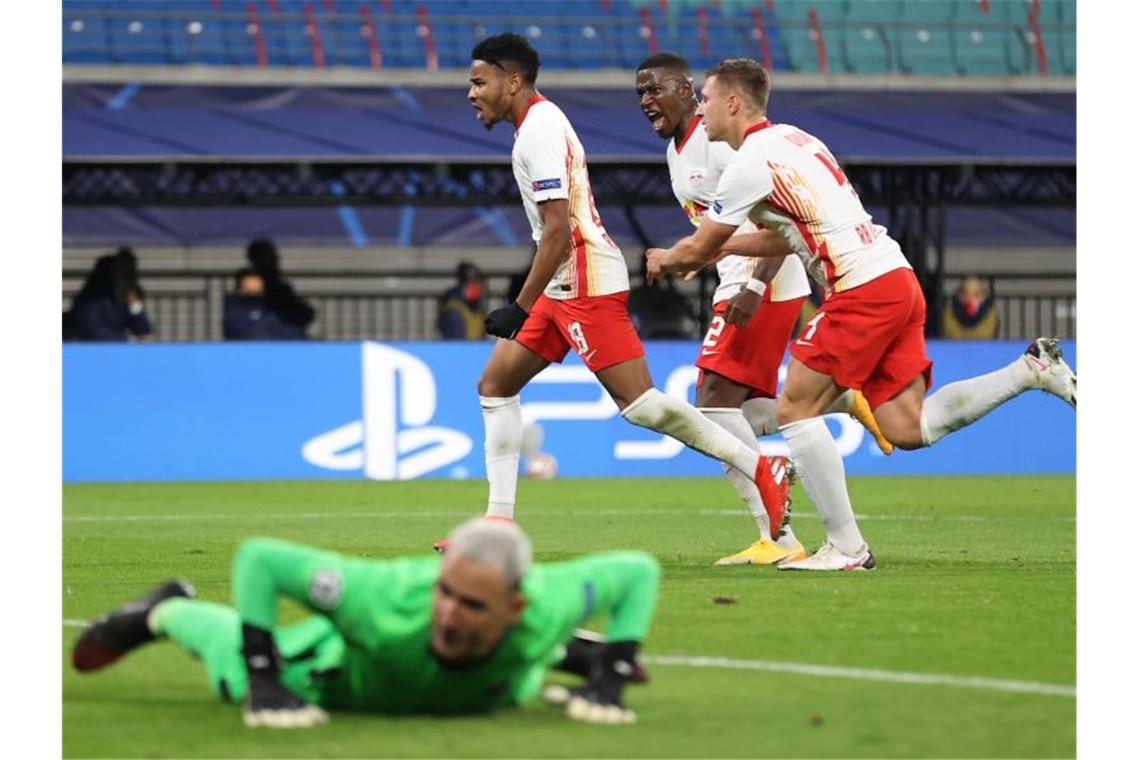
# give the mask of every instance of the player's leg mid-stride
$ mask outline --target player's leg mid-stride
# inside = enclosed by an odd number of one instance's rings
[[[775,539],[785,521],[789,486],[785,466],[777,465],[700,413],[696,408],[653,387],[643,350],[626,316],[631,341],[636,341],[636,356],[596,369],[595,375],[629,422],[670,436],[745,473],[760,495],[770,527],[770,536]],[[478,387],[486,432],[485,451],[489,489],[487,517],[513,520],[522,437],[522,420],[517,394],[528,381],[549,364],[549,360],[524,345],[530,338],[521,333],[518,340],[500,340],[493,350]],[[446,549],[446,542],[436,542],[436,549]],[[587,361],[588,366],[600,354],[592,354]]]

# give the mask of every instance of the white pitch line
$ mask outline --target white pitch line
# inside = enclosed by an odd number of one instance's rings
[[[648,655],[641,658],[647,664],[656,665],[780,672],[819,677],[908,684],[944,686],[1076,698],[1076,687],[1038,682],[932,673],[923,673],[759,660],[743,660],[718,657],[684,656],[660,656]],[[86,621],[78,619],[63,619],[65,627],[86,627]]]
[[[1037,682],[944,674],[884,670],[773,661],[732,659],[720,657],[680,656],[643,656],[643,661],[648,664],[779,672],[830,678],[843,678],[855,680],[913,684],[946,686],[1075,698],[1077,689],[1073,686]]]
[[[467,512],[429,510],[411,511],[384,511],[271,513],[267,514],[162,514],[65,516],[62,521],[81,523],[115,522],[265,520],[368,519],[461,518],[474,514]],[[1012,521],[1059,522],[1076,522],[1074,517],[958,515],[874,514],[856,514],[857,519],[867,521],[900,522],[955,522],[978,523]],[[655,516],[678,515],[739,517],[747,513],[743,509],[699,510],[613,510],[559,511],[558,516],[598,517],[619,516]],[[794,514],[795,519],[807,518],[819,520],[815,512],[802,510]],[[539,517],[546,516],[538,512]]]

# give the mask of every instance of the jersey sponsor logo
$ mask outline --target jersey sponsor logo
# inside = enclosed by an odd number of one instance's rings
[[[534,192],[539,192],[547,190],[561,189],[562,183],[560,178],[551,178],[534,181],[532,183],[532,188]]]
[[[689,172],[688,178],[691,183],[698,183],[704,180],[707,171],[703,168],[692,168]]]
[[[302,456],[309,463],[322,468],[343,471],[363,470],[367,478],[378,480],[402,480],[413,479],[464,459],[473,449],[472,439],[461,431],[428,424],[437,410],[436,381],[431,369],[417,356],[377,343],[363,343],[362,348],[362,419],[341,426],[310,439],[302,446]],[[456,477],[464,477],[466,472],[452,472]]]

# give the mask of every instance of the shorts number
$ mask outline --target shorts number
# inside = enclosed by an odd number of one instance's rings
[[[826,315],[826,313],[821,311],[814,316],[806,323],[804,331],[799,340],[802,342],[809,342],[815,334],[820,322]]]
[[[715,346],[726,325],[724,318],[720,316],[714,316],[710,323],[709,329],[703,342],[704,346],[712,347]]]
[[[579,322],[576,321],[569,324],[568,331],[573,341],[575,342],[577,350],[580,355],[584,355],[590,351],[586,338]]]

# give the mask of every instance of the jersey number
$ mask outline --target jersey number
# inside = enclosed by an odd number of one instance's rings
[[[841,187],[849,182],[843,170],[838,165],[832,156],[825,151],[821,151],[814,154],[817,159],[826,167],[836,180]]]

